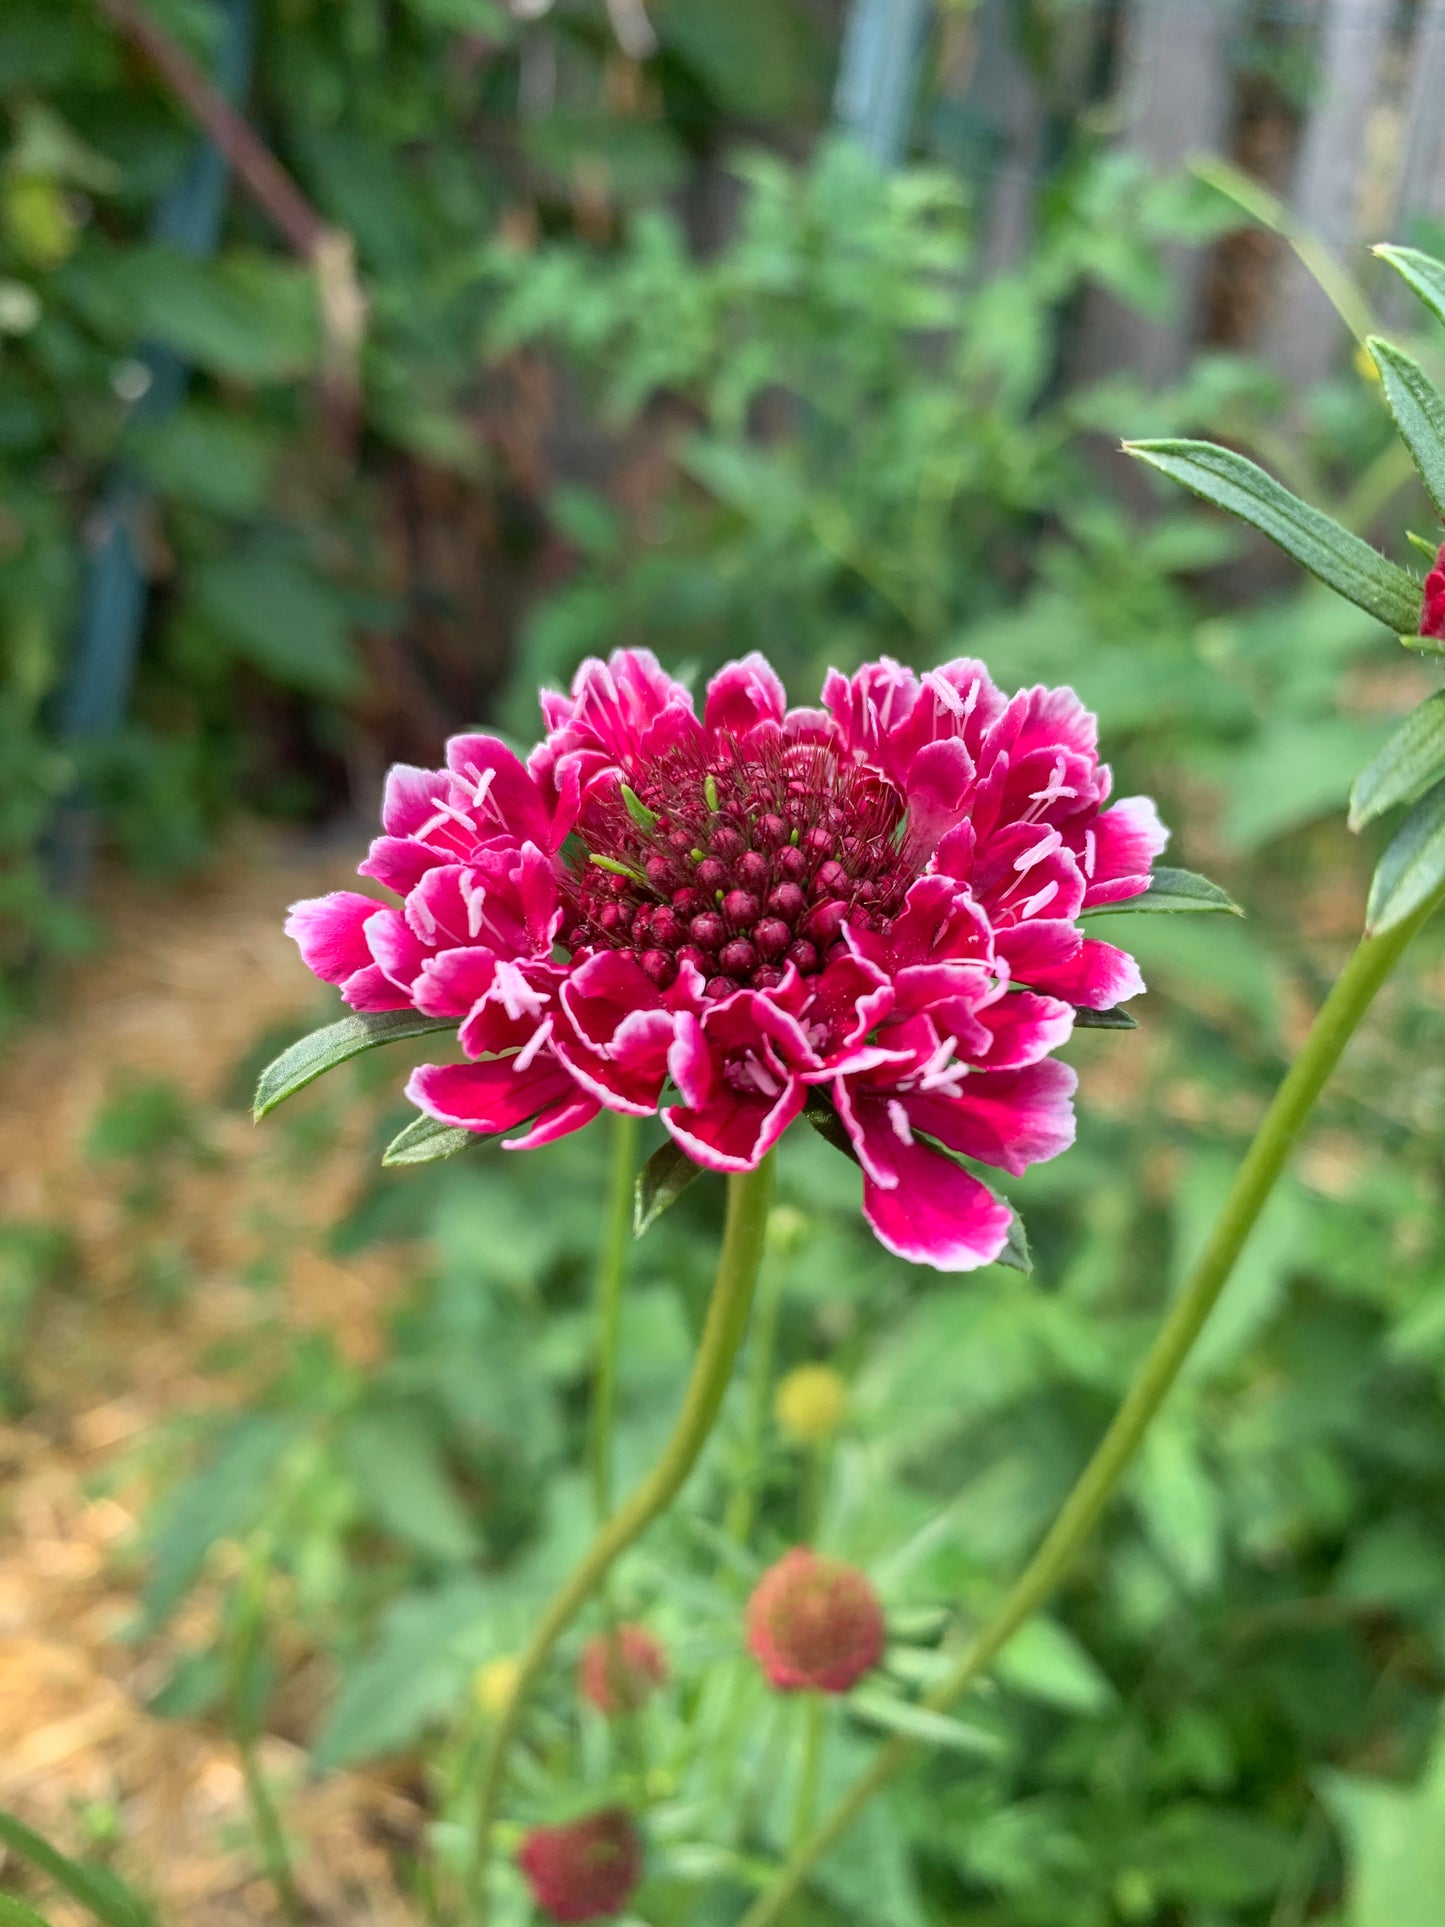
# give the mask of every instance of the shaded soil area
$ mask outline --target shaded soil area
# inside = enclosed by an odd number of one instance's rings
[[[186,1652],[205,1644],[217,1606],[203,1594],[158,1636],[138,1635],[143,1515],[188,1423],[227,1404],[241,1406],[301,1332],[320,1331],[358,1364],[379,1351],[397,1257],[364,1253],[342,1265],[325,1254],[322,1233],[350,1203],[370,1160],[356,1155],[369,1118],[346,1119],[339,1139],[298,1171],[238,1102],[257,1040],[316,1022],[318,1004],[280,923],[286,903],[342,881],[346,865],[250,837],[203,881],[151,892],[131,881],[100,903],[103,950],[52,990],[48,1011],[9,1045],[0,1113],[0,1230],[50,1242],[60,1254],[31,1302],[3,1306],[10,1396],[0,1440],[0,1802],[71,1853],[113,1862],[172,1921],[196,1927],[282,1918],[263,1878],[235,1746],[216,1726],[156,1716],[147,1706]],[[298,1883],[313,1921],[403,1923],[419,1918],[396,1879],[395,1850],[416,1838],[422,1816],[401,1790],[380,1777],[341,1773],[309,1783],[301,1747],[268,1734],[259,1754],[296,1852]],[[118,1120],[121,1137],[160,1089],[183,1108],[185,1147],[117,1155],[96,1119]],[[92,1917],[32,1879],[13,1857],[0,1860],[0,1888],[34,1899],[60,1927]]]

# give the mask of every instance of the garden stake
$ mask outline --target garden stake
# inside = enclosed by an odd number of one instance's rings
[[[599,1530],[586,1554],[549,1605],[522,1659],[516,1686],[494,1732],[483,1770],[470,1886],[474,1921],[484,1927],[488,1917],[487,1877],[493,1828],[504,1784],[508,1757],[527,1698],[561,1637],[598,1588],[617,1559],[673,1500],[690,1474],[714,1426],[747,1324],[757,1279],[773,1185],[774,1161],[770,1153],[754,1171],[728,1177],[727,1212],[721,1252],[704,1328],[680,1416],[661,1456],[638,1488]]]
[[[1014,1635],[1048,1599],[1075,1560],[1121,1480],[1218,1299],[1325,1084],[1373,1000],[1416,933],[1445,899],[1442,888],[1410,917],[1377,936],[1363,938],[1342,971],[1275,1096],[1244,1159],[1209,1240],[1104,1437],[1031,1560],[1000,1607],[945,1678],[922,1702],[930,1711],[945,1712],[990,1665]],[[916,1742],[896,1736],[801,1847],[794,1851],[775,1882],[746,1913],[739,1927],[770,1927],[798,1893],[808,1873],[910,1761]]]

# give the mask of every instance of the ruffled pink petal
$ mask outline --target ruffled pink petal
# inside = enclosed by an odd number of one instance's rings
[[[375,899],[346,890],[291,905],[284,932],[296,942],[306,965],[322,980],[337,985],[374,962],[365,934],[365,923],[381,907]]]
[[[905,782],[910,842],[920,851],[931,851],[964,815],[975,776],[974,762],[962,740],[952,739],[928,743],[909,762]]]
[[[1038,1062],[1070,1038],[1076,1015],[1072,1003],[1022,990],[1005,995],[980,1012],[977,1020],[989,1034],[988,1043],[978,1052],[978,1059],[990,1070],[1008,1070]]]
[[[868,1096],[852,1106],[839,1081],[839,1109],[864,1165],[864,1213],[882,1244],[903,1258],[949,1272],[968,1271],[995,1260],[1005,1245],[1012,1214],[976,1177],[948,1158],[913,1138],[908,1118],[897,1101]]]
[[[1146,987],[1137,963],[1130,954],[1099,939],[1083,938],[1070,961],[1017,973],[1033,987],[1080,1007],[1107,1010],[1142,993]]]
[[[438,853],[426,844],[410,838],[383,836],[373,840],[368,855],[358,866],[358,874],[372,878],[404,897],[440,859]]]
[[[663,1124],[682,1149],[699,1164],[719,1172],[742,1172],[754,1169],[800,1113],[806,1101],[806,1088],[797,1077],[789,1077],[774,1096],[735,1089],[722,1078],[715,1082],[706,1109],[672,1106],[661,1111]]]
[[[464,807],[476,822],[481,835],[529,843],[551,850],[553,821],[537,783],[513,752],[496,737],[479,734],[454,735],[446,745],[447,766],[466,796]]]
[[[397,763],[387,773],[381,812],[383,827],[392,838],[428,840],[419,834],[436,814],[436,796],[450,792],[451,784],[448,773]]]
[[[739,737],[763,722],[781,724],[787,710],[786,693],[780,679],[765,658],[758,652],[752,652],[739,661],[728,665],[709,683],[704,708],[704,728],[711,733]]]
[[[577,1091],[570,1097],[564,1098],[543,1110],[523,1135],[502,1139],[502,1148],[509,1150],[531,1149],[557,1140],[583,1127],[599,1114],[601,1106],[595,1097],[584,1091]]]
[[[411,1001],[409,993],[397,985],[378,965],[370,965],[350,975],[339,987],[343,1000],[354,1010],[364,1013],[375,1013],[410,1007]]]
[[[1072,1068],[1051,1058],[1016,1070],[974,1071],[962,1080],[955,1094],[914,1090],[899,1094],[911,1128],[933,1137],[952,1150],[1018,1175],[1031,1165],[1055,1157],[1073,1142],[1075,1127],[1072,1098],[1078,1080]]]
[[[844,755],[873,763],[892,779],[905,774],[915,745],[906,728],[918,700],[919,686],[914,673],[886,656],[858,670],[851,679],[830,668],[823,683],[823,704],[833,721]]]
[[[413,1073],[405,1093],[420,1110],[442,1122],[488,1135],[508,1130],[559,1103],[573,1101],[579,1092],[569,1073],[545,1051],[521,1071],[512,1058],[443,1066],[423,1065]]]
[[[465,1018],[479,1001],[490,994],[495,980],[496,954],[486,947],[455,947],[426,957],[413,985],[415,1006],[427,1016]]]
[[[1084,902],[1089,907],[1133,898],[1147,888],[1151,866],[1168,844],[1169,834],[1159,818],[1154,802],[1146,796],[1126,798],[1100,814],[1084,834],[1080,865],[1088,882]]]
[[[412,988],[428,955],[401,914],[388,906],[382,906],[366,921],[365,934],[372,957],[391,982],[411,995]]]

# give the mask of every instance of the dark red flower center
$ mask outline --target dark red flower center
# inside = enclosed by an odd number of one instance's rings
[[[904,799],[877,771],[842,762],[830,746],[779,741],[758,749],[751,746],[706,758],[691,750],[675,750],[629,787],[603,792],[588,801],[580,817],[569,870],[568,913],[560,938],[567,949],[610,948],[631,952],[658,988],[667,988],[687,959],[703,974],[709,996],[725,996],[741,986],[767,989],[780,982],[789,961],[806,977],[840,952],[842,927],[881,928],[897,914],[916,866],[908,859]]]

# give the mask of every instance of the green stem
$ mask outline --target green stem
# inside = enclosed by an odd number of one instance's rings
[[[486,1871],[508,1758],[528,1695],[542,1673],[557,1642],[601,1584],[615,1561],[672,1501],[689,1476],[714,1426],[746,1327],[754,1293],[773,1184],[773,1160],[770,1154],[754,1172],[730,1176],[723,1243],[701,1340],[679,1418],[664,1451],[637,1489],[598,1531],[586,1553],[546,1609],[521,1662],[517,1685],[495,1728],[482,1776],[471,1886],[474,1919],[484,1927],[488,1916]]]
[[[1329,1076],[1374,998],[1415,934],[1445,897],[1444,890],[1396,928],[1360,942],[1323,1005],[1302,1048],[1280,1086],[1246,1154],[1208,1242],[1102,1440],[1033,1557],[997,1611],[923,1704],[935,1712],[947,1710],[994,1660],[1013,1635],[1047,1600],[1076,1558],[1129,1465],[1216,1302]],[[887,1787],[911,1757],[915,1743],[897,1736],[889,1742],[817,1829],[793,1853],[773,1884],[743,1917],[740,1927],[769,1927],[800,1888],[810,1869],[847,1831],[875,1796]]]
[[[610,1515],[613,1503],[614,1464],[613,1459],[622,1299],[630,1241],[639,1120],[633,1115],[616,1113],[612,1115],[613,1157],[606,1230],[599,1263],[597,1281],[597,1348],[592,1420],[592,1471],[595,1512],[599,1525]]]
[[[827,1704],[822,1692],[810,1691],[804,1695],[802,1707],[802,1748],[796,1789],[790,1847],[796,1853],[807,1840],[815,1823],[820,1785]]]
[[[782,1269],[775,1259],[767,1268],[767,1274],[759,1295],[748,1359],[749,1390],[747,1430],[735,1485],[724,1518],[725,1531],[739,1544],[746,1546],[751,1536],[756,1507],[758,1482],[767,1421],[781,1293]]]

